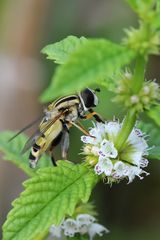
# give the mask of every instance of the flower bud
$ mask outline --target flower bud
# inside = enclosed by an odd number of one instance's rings
[[[144,82],[142,87],[139,92],[135,94],[134,91],[135,90],[131,88],[131,79],[125,77],[129,75],[125,73],[122,75],[121,76],[121,80],[119,80],[119,83],[116,89],[116,97],[114,97],[113,101],[119,103],[123,104],[123,106],[127,108],[131,108],[136,112],[141,112],[152,107],[152,105],[156,105],[156,104],[160,97],[160,93],[159,86],[155,81],[148,81]]]
[[[131,103],[134,104],[138,103],[139,101],[139,97],[136,95],[132,95],[130,99]]]

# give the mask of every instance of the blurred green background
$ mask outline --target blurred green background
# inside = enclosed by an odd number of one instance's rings
[[[20,129],[39,116],[43,109],[38,99],[40,94],[48,84],[54,71],[55,65],[40,54],[40,50],[47,44],[58,41],[64,38],[68,35],[72,35],[90,37],[104,37],[117,42],[125,35],[121,28],[126,28],[131,25],[136,27],[138,23],[135,15],[123,0],[118,0],[45,0],[1,0],[0,3],[0,97],[0,130],[16,130]],[[128,185],[126,181],[111,187],[103,183],[99,184],[94,191],[93,198],[99,213],[99,221],[112,231],[103,239],[114,240],[160,240],[160,162],[154,161],[150,163],[148,171],[151,174],[142,181],[138,179]],[[22,190],[22,182],[27,178],[21,171],[11,164],[7,162],[0,161],[0,221],[2,225],[11,207],[11,203],[18,195]],[[100,103],[97,111],[102,114],[104,118],[110,119],[123,116],[120,107],[111,102],[112,94],[103,89],[99,95]],[[82,146],[79,139],[80,134],[76,129],[72,129],[71,134],[71,148],[69,154],[69,159],[77,162],[80,158],[79,153]],[[160,78],[160,58],[151,56],[148,66],[147,74],[148,78]],[[91,122],[87,122],[85,126],[91,126]],[[58,158],[60,153],[56,152]],[[31,134],[32,130],[27,133]]]

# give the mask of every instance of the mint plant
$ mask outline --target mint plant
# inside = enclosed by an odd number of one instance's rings
[[[24,190],[20,195],[13,203],[13,208],[8,215],[3,227],[3,240],[25,240],[46,239],[50,233],[51,239],[88,239],[92,240],[96,234],[101,235],[108,232],[107,228],[98,223],[92,205],[88,203],[93,189],[98,182],[102,180],[111,185],[126,179],[128,183],[132,182],[137,175],[141,179],[149,173],[144,169],[151,160],[160,160],[160,147],[159,149],[160,106],[159,102],[160,96],[159,84],[156,80],[146,79],[145,74],[148,59],[151,54],[160,55],[160,1],[148,0],[127,0],[128,3],[136,13],[139,19],[139,28],[135,28],[125,29],[125,35],[120,44],[114,43],[106,39],[88,39],[84,37],[69,36],[63,40],[57,43],[51,44],[43,48],[42,51],[50,60],[58,64],[56,71],[49,86],[44,92],[41,97],[41,102],[47,102],[52,101],[56,98],[61,96],[80,91],[87,86],[92,88],[95,85],[101,86],[112,92],[114,96],[112,100],[123,107],[125,115],[122,122],[115,120],[103,123],[96,123],[89,131],[93,137],[86,136],[82,136],[84,160],[80,164],[75,164],[69,161],[57,160],[57,167],[53,167],[50,162],[47,155],[41,158],[35,170],[29,168],[27,154],[21,155],[21,150],[25,143],[27,138],[23,133],[11,142],[6,141],[13,136],[13,132],[4,132],[0,134],[0,149],[4,154],[4,159],[10,161],[25,172],[28,175],[29,179],[23,183]],[[142,114],[151,119],[151,123],[145,123],[141,117]],[[146,140],[146,134],[150,136]]]

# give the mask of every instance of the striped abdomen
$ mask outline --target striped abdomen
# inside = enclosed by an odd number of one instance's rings
[[[63,128],[62,123],[60,120],[58,120],[48,129],[47,129],[45,133],[38,137],[35,141],[35,142],[32,147],[31,150],[29,157],[30,166],[31,168],[35,168],[39,159],[43,153],[47,151],[50,147],[52,143],[62,131]]]

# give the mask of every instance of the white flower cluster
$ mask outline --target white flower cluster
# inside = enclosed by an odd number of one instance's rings
[[[114,144],[116,138],[122,126],[118,121],[110,121],[112,122],[98,123],[94,124],[94,128],[91,128],[89,132],[91,136],[82,136],[81,139],[85,145],[83,150],[85,155],[86,155],[86,159],[90,164],[95,165],[94,170],[97,175],[103,174],[109,178],[107,179],[111,182],[118,181],[127,177],[130,184],[133,180],[137,175],[140,179],[144,179],[141,175],[143,173],[147,175],[149,174],[142,169],[148,166],[148,160],[144,158],[148,153],[148,145],[142,133],[139,129],[134,128],[128,138],[121,151],[119,153]]]
[[[96,224],[96,219],[92,216],[88,214],[81,214],[77,215],[76,219],[70,218],[65,219],[59,226],[52,225],[50,229],[50,232],[54,240],[55,239],[65,239],[65,237],[74,237],[76,233],[82,235],[87,234],[89,235],[89,239],[92,240],[95,235],[97,234],[102,237],[103,233],[107,233],[109,232],[107,228],[104,227],[104,226],[97,223]]]

